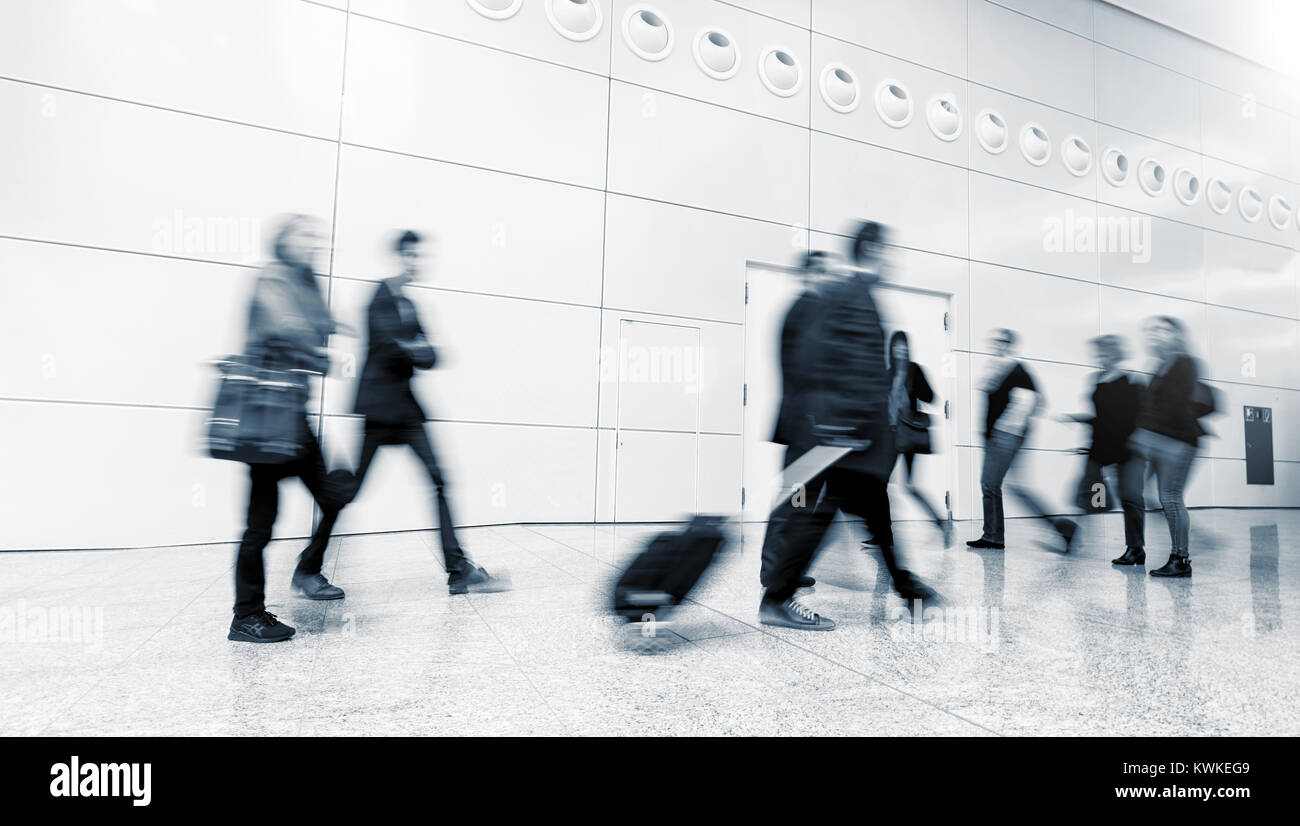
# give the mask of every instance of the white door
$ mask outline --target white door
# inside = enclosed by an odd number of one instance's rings
[[[624,319],[620,322],[615,468],[614,517],[616,522],[651,522],[680,521],[695,513],[697,503],[700,408],[700,331],[698,327]]]
[[[778,337],[787,311],[803,289],[802,277],[794,269],[750,264],[747,270],[747,295],[745,333],[745,407],[743,423],[745,505],[743,513],[745,521],[766,521],[784,458],[784,447],[770,442],[779,406],[781,391]],[[951,420],[945,416],[945,402],[955,397],[955,364],[948,331],[949,296],[884,283],[875,293],[887,337],[899,328],[908,333],[912,359],[923,367],[936,395],[935,404],[922,406],[931,414],[934,454],[916,458],[915,483],[943,516],[955,507],[956,458],[953,449]],[[923,519],[924,511],[899,489],[890,496],[894,519]],[[901,470],[897,470],[892,482],[902,482]]]

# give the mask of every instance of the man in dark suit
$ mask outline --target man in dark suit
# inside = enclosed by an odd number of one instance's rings
[[[808,630],[833,630],[835,623],[800,604],[793,596],[838,510],[862,518],[880,545],[882,556],[895,588],[906,600],[931,598],[935,593],[899,565],[894,551],[887,482],[897,457],[888,416],[889,380],[885,359],[885,336],[871,290],[878,279],[884,230],[878,223],[865,222],[849,247],[856,269],[821,290],[815,322],[793,347],[793,364],[803,383],[797,401],[801,424],[790,443],[791,454],[799,454],[817,444],[836,444],[854,449],[806,485],[808,508],[793,508],[781,529],[780,559],[769,566],[759,613],[761,623]]]
[[[409,229],[396,240],[395,250],[403,265],[400,273],[378,284],[368,310],[368,349],[357,392],[354,412],[365,416],[364,438],[355,481],[359,489],[379,446],[408,445],[424,465],[434,488],[441,540],[450,594],[464,594],[471,588],[482,591],[498,590],[504,584],[470,561],[457,541],[446,492],[445,479],[438,465],[426,429],[426,415],[414,396],[410,385],[415,369],[430,369],[436,364],[436,353],[426,337],[413,303],[404,293],[405,286],[420,277],[421,237]],[[322,558],[337,514],[326,513],[303,556],[313,553]]]

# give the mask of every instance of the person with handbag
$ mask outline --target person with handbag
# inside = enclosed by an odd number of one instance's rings
[[[966,543],[971,549],[1005,549],[1005,523],[1002,490],[1004,481],[1011,471],[1019,452],[1029,435],[1032,421],[1043,402],[1031,375],[1023,362],[1012,355],[1017,336],[1010,329],[998,328],[990,336],[991,357],[986,374],[977,385],[986,393],[985,448],[980,482],[983,502],[983,529],[980,537]],[[1062,539],[1065,553],[1071,550],[1077,526],[1072,520],[1051,516],[1033,493],[1021,485],[1011,484],[1008,489],[1030,513],[1048,522]]]
[[[328,373],[330,362],[326,349],[330,334],[345,331],[331,316],[315,279],[314,264],[324,246],[324,232],[317,219],[299,215],[285,219],[274,240],[273,259],[258,275],[249,310],[245,352],[258,363],[283,375],[285,390],[297,408],[291,426],[297,433],[281,441],[293,441],[293,448],[273,462],[264,457],[248,462],[250,485],[246,527],[238,551],[235,569],[235,605],[228,640],[270,644],[291,638],[296,630],[265,609],[264,549],[269,542],[278,510],[280,480],[296,476],[302,480],[327,518],[332,518],[350,500],[350,487],[328,474],[319,443],[308,425],[306,410],[310,376]],[[303,555],[293,575],[292,586],[312,598],[342,598],[343,591],[330,584],[320,572],[319,562]]]
[[[1205,432],[1198,419],[1215,411],[1214,391],[1200,381],[1197,363],[1189,354],[1183,324],[1173,317],[1159,316],[1147,320],[1146,331],[1148,345],[1158,364],[1145,393],[1130,444],[1131,449],[1143,456],[1155,471],[1161,506],[1168,524],[1171,540],[1171,553],[1165,565],[1149,572],[1155,577],[1190,577],[1192,572],[1189,553],[1190,516],[1184,502],[1184,489],[1200,438]]]
[[[1118,492],[1124,515],[1125,552],[1111,563],[1118,565],[1141,565],[1145,562],[1143,485],[1146,461],[1129,447],[1128,442],[1136,427],[1144,386],[1119,366],[1126,357],[1123,341],[1117,335],[1102,335],[1092,340],[1098,371],[1093,378],[1093,415],[1063,414],[1060,421],[1091,425],[1092,435],[1084,471],[1077,490],[1076,503],[1084,512],[1099,513],[1111,511],[1111,499],[1104,475],[1105,468],[1113,468],[1118,482]]]
[[[354,412],[365,417],[363,442],[356,472],[356,486],[358,491],[380,446],[409,446],[424,466],[432,485],[449,590],[452,594],[503,589],[505,580],[492,576],[469,560],[457,539],[446,491],[446,479],[437,461],[426,428],[426,415],[412,392],[411,381],[415,371],[434,368],[438,358],[420,322],[414,304],[405,293],[405,286],[421,278],[421,236],[409,229],[398,236],[393,248],[400,262],[400,272],[378,284],[369,305],[367,354],[357,390]],[[330,538],[338,512],[324,515],[304,555],[318,565]]]
[[[896,432],[896,446],[904,464],[906,491],[927,513],[943,535],[945,549],[953,542],[953,526],[950,520],[942,516],[914,483],[913,468],[916,455],[932,453],[932,446],[929,430],[930,416],[920,410],[919,403],[933,403],[935,395],[922,368],[910,359],[910,348],[907,334],[899,329],[892,334],[887,352],[890,378],[890,416]]]

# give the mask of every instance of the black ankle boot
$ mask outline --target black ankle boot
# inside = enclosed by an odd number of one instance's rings
[[[1158,577],[1190,577],[1192,573],[1192,569],[1189,558],[1185,556],[1179,556],[1171,554],[1165,565],[1160,568],[1150,571],[1150,575]]]
[[[1145,553],[1143,548],[1139,547],[1128,546],[1122,556],[1112,560],[1112,564],[1119,565],[1144,565],[1145,561]]]

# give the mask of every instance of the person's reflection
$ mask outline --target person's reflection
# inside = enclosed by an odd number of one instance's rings
[[[1120,570],[1126,581],[1126,613],[1128,626],[1141,630],[1146,628],[1148,618],[1147,605],[1147,578],[1145,574],[1145,570],[1139,567],[1127,567]]]
[[[979,555],[983,566],[983,604],[986,608],[999,607],[1003,606],[1005,577],[1004,554]]]
[[[1278,560],[1279,548],[1278,529],[1276,524],[1251,526],[1250,584],[1252,601],[1253,630],[1256,635],[1270,633],[1282,628],[1279,594]]]

